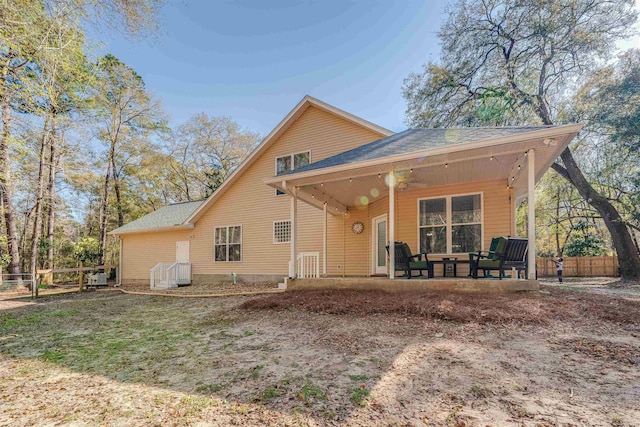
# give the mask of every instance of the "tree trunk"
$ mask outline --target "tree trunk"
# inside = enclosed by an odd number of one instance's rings
[[[52,131],[50,142],[49,171],[47,188],[48,206],[47,235],[48,246],[47,249],[47,267],[53,269],[55,264],[54,259],[54,240],[55,218],[55,202],[56,194],[55,181],[57,166],[57,152],[56,154],[57,147],[56,118],[53,116]]]
[[[48,117],[44,124],[43,133],[39,155],[39,162],[38,175],[36,187],[36,194],[34,212],[34,221],[32,237],[30,264],[30,272],[36,272],[38,267],[39,244],[42,232],[42,208],[45,184],[44,173],[45,153],[48,143],[48,139],[47,135],[49,125],[49,121]]]
[[[109,183],[111,172],[111,164],[110,160],[107,164],[107,168],[104,181],[104,185],[103,192],[99,214],[99,229],[100,253],[99,264],[102,265],[104,264],[104,260],[106,249],[106,233],[108,214],[108,207]]]
[[[118,227],[124,226],[124,217],[121,196],[120,188],[119,177],[115,163],[115,156],[112,154],[111,159],[112,173],[115,193],[116,197],[116,201],[118,216]]]
[[[558,257],[562,257],[562,252],[560,242],[560,235],[559,237],[560,231],[560,198],[558,194],[556,196],[556,206],[555,229],[555,234],[556,250],[556,254]]]
[[[561,154],[561,158],[565,166],[565,168],[555,163],[552,166],[557,172],[574,185],[582,197],[592,206],[596,209],[603,219],[611,235],[614,246],[616,250],[619,262],[621,275],[622,280],[636,280],[640,279],[640,256],[637,252],[628,229],[614,206],[604,197],[597,192],[588,182],[580,170],[568,146]]]
[[[21,229],[20,233],[18,237],[18,242],[21,263],[20,264],[20,271],[27,271],[28,267],[27,262],[30,250],[27,249],[28,243],[28,230],[33,227],[31,225],[33,215],[35,210],[35,206],[33,206],[24,215],[23,225]],[[28,200],[27,205],[30,203]]]
[[[11,258],[8,267],[8,274],[17,275],[20,273],[20,261],[18,235],[14,207],[12,201],[12,183],[10,173],[9,150],[9,142],[11,135],[11,114],[8,96],[4,87],[5,92],[0,101],[0,105],[2,125],[2,131],[0,137],[0,189],[4,206],[4,216],[7,239],[8,252]],[[13,277],[21,283],[22,278],[18,276]],[[4,78],[6,83],[6,71],[5,69]]]

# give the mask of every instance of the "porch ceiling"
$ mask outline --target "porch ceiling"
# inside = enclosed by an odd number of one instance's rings
[[[388,195],[390,170],[394,172],[396,190],[401,191],[490,180],[504,180],[504,185],[515,189],[516,198],[527,193],[527,151],[535,148],[535,177],[537,182],[576,135],[582,124],[549,128],[520,135],[520,139],[507,138],[459,144],[397,156],[391,156],[371,161],[359,162],[272,178],[266,181],[268,185],[289,193],[295,188],[300,199],[321,209],[326,202],[329,212],[333,214],[345,213],[350,207],[363,206]]]

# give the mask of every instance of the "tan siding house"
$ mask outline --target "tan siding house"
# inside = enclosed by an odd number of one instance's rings
[[[245,281],[278,280],[303,274],[297,259],[309,255],[319,275],[336,276],[393,275],[385,249],[390,237],[408,243],[414,252],[431,252],[435,258],[449,255],[466,256],[467,252],[487,248],[492,237],[513,234],[515,202],[528,193],[527,169],[537,181],[577,132],[580,126],[457,130],[410,130],[397,134],[310,97],[305,97],[208,200],[168,206],[111,232],[121,238],[121,279],[123,283],[149,282],[151,269],[160,263],[185,262],[190,263],[193,282],[230,280],[232,272]],[[537,162],[533,164],[534,149]]]

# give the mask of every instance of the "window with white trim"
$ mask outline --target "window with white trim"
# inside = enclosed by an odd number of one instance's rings
[[[451,196],[418,200],[419,217],[418,221],[420,252],[424,252],[440,254],[450,254],[472,252],[481,249],[482,241],[482,198],[480,193],[476,194]]]
[[[290,243],[291,239],[291,223],[290,219],[285,221],[274,221],[273,226],[273,244],[282,243]]]
[[[309,164],[311,157],[311,152],[309,151],[294,153],[279,157],[276,158],[276,169],[275,171],[276,175],[298,169]],[[276,189],[276,195],[280,195],[284,193]]]
[[[232,226],[214,227],[214,260],[217,262],[238,262],[242,260],[242,227],[238,225],[236,226]]]

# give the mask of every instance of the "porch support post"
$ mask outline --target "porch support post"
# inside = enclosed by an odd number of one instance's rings
[[[291,205],[291,210],[290,214],[291,220],[291,238],[290,249],[291,249],[289,269],[289,278],[295,279],[297,276],[296,272],[297,254],[297,189],[294,187],[291,191],[291,197],[290,195]]]
[[[395,279],[395,176],[392,170],[388,175],[389,199],[389,213],[388,217],[389,219],[388,223],[389,237],[389,279]]]
[[[536,276],[536,267],[535,263],[536,259],[536,244],[535,221],[535,152],[533,148],[528,151],[527,169],[528,179],[528,239],[528,270],[527,275],[529,280],[535,280]]]
[[[327,276],[327,204],[326,201],[323,205],[323,261],[322,272],[323,276]]]
[[[117,286],[118,286],[122,285],[123,275],[123,243],[122,239],[119,235],[118,237],[119,241],[119,263],[117,271]]]

